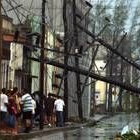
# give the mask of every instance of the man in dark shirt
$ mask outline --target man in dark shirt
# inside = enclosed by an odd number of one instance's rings
[[[48,123],[48,126],[52,127],[51,126],[53,122],[53,114],[54,104],[54,100],[51,96],[49,92],[47,99],[46,97],[45,102],[45,109]]]

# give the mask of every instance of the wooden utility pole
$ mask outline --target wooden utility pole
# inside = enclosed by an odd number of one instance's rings
[[[81,86],[80,79],[80,74],[78,73],[76,73],[76,77],[77,89],[77,93],[78,107],[79,118],[82,120],[83,119],[83,115],[82,102]],[[77,25],[75,24],[77,24],[76,13],[76,0],[73,0],[73,21],[74,35],[74,39],[75,49],[79,50],[78,35]],[[75,57],[75,67],[76,65],[78,70],[79,68],[79,58],[77,54]]]
[[[41,49],[42,47],[41,51],[41,55],[40,58],[41,56],[40,71],[40,129],[43,129],[43,122],[44,124],[43,120],[44,122],[43,117],[43,101],[44,103],[43,97],[44,93],[43,95],[44,91],[44,61],[43,63],[44,55],[44,50],[45,36],[45,6],[46,0],[42,0],[42,18],[41,31],[42,35],[41,40]]]
[[[2,5],[1,5],[1,0],[0,0],[0,93],[2,88],[2,72],[1,72],[1,66],[2,66],[2,15],[1,15],[1,7]],[[0,105],[1,105],[1,102],[0,102]],[[0,100],[1,101],[1,100]],[[1,119],[1,118],[0,118]],[[0,122],[1,123],[1,122]]]
[[[113,85],[111,84],[109,84],[108,98],[108,110],[109,112],[113,112],[112,101],[112,91]],[[109,54],[110,59],[109,66],[108,72],[109,70],[109,77],[112,77],[113,71],[113,67],[114,55],[111,51]],[[117,31],[114,31],[113,36],[113,44],[112,45],[114,49],[115,46],[116,32]]]
[[[112,108],[113,110],[112,105],[112,84],[109,84],[108,98],[108,111],[111,112],[113,111]],[[114,57],[110,58],[109,71],[109,77],[112,77],[113,69],[113,58]]]
[[[68,39],[67,41],[68,37],[68,31],[67,16],[67,11],[66,13],[67,7],[67,0],[63,0],[63,14],[64,28],[64,34],[65,32],[64,39],[64,54],[65,52],[64,59],[64,65],[67,66],[68,64]],[[69,119],[68,118],[68,71],[65,67],[64,70],[64,94],[65,108],[65,113],[64,117],[65,115],[65,120]]]
[[[119,111],[123,111],[122,102],[122,94],[123,90],[124,89],[120,88],[119,97]],[[123,80],[123,60],[121,58],[121,65],[120,78],[122,82]]]
[[[1,80],[2,82],[1,78],[2,79],[1,71],[1,67],[2,57],[2,21],[1,8],[1,0],[0,1],[0,91],[2,87],[2,85]]]

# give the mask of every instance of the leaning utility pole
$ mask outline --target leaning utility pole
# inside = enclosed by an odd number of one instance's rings
[[[112,104],[112,89],[113,85],[111,84],[109,84],[108,98],[108,111],[111,112],[113,111]],[[108,69],[109,73],[109,77],[112,77],[113,69],[113,58],[114,57],[110,58],[109,71]],[[113,56],[114,56],[114,55],[113,54]]]
[[[76,73],[76,77],[77,89],[77,93],[78,107],[78,108],[79,117],[82,121],[83,117],[82,102],[82,100],[81,87],[80,78],[80,74],[78,73]],[[76,0],[73,0],[73,23],[74,33],[74,37],[75,51],[77,51],[78,50],[79,51],[78,47],[79,47],[78,38],[78,32],[77,27],[76,23],[77,25],[76,14]],[[75,67],[76,65],[78,70],[79,68],[79,58],[77,54],[75,57]],[[77,53],[79,52],[77,52],[75,52]]]
[[[41,60],[40,67],[40,88],[39,86],[40,90],[40,129],[43,129],[43,100],[44,86],[44,61],[43,63],[44,55],[44,49],[45,35],[45,6],[46,0],[42,0],[42,18],[41,31],[42,35],[41,40],[41,49],[42,47],[41,52],[41,57],[40,55],[42,62]]]
[[[119,100],[119,111],[123,111],[122,102],[122,94],[123,90],[124,89],[120,88],[119,97],[118,96]],[[120,78],[122,82],[123,80],[123,60],[121,58],[121,65]],[[121,49],[123,50],[123,48]],[[124,51],[122,51],[122,52],[123,52]]]
[[[68,64],[68,30],[67,15],[67,11],[66,13],[67,7],[67,0],[63,0],[63,14],[64,28],[64,66],[65,64],[64,73],[64,95],[65,109],[65,113],[64,117],[65,115],[65,120],[69,119],[68,118],[68,69],[67,71],[66,67]]]

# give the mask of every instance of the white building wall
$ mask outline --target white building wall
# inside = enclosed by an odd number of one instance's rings
[[[70,117],[74,117],[78,116],[78,104],[77,97],[76,88],[77,90],[76,85],[76,80],[75,73],[71,72],[69,72],[68,77],[69,81],[68,79],[68,116]]]
[[[38,78],[32,78],[32,82],[31,93],[32,93],[39,90],[39,77],[40,68],[40,63],[36,62],[37,61],[32,61],[31,66],[31,71],[32,75],[37,76]],[[32,56],[32,57],[36,57],[33,53]]]
[[[53,75],[54,67],[50,65],[47,65],[46,72],[45,71],[47,78],[46,76],[46,80],[45,80],[47,84],[47,93],[52,93],[53,89],[52,88],[52,81]],[[47,38],[46,47],[49,49],[53,49],[54,47],[54,36],[52,32],[48,31]],[[47,53],[46,57],[47,57],[51,59],[52,58],[53,60],[53,52],[49,51],[47,51]]]
[[[16,84],[15,81],[16,83],[15,78],[15,70],[19,70],[18,69],[22,70],[23,60],[23,45],[21,44],[15,43],[11,43],[10,48],[11,53],[10,56],[10,60],[9,64],[11,71],[10,75],[10,79],[8,80],[10,80],[12,85],[11,84],[12,87],[17,85],[14,84]]]
[[[96,96],[95,94],[95,99],[96,105],[102,104],[105,103],[106,95],[106,83],[98,80],[97,82],[96,80],[95,89],[96,94],[95,92]],[[106,63],[106,62],[103,61],[105,60],[97,60],[95,61],[97,68],[95,66],[95,71],[96,73],[101,75],[104,76],[105,76],[106,72],[106,69],[102,69],[105,67]]]
[[[90,108],[91,102],[91,86],[86,86],[84,91],[82,99],[83,105],[83,116],[85,117],[89,117],[90,116],[91,106]],[[88,78],[87,84],[90,83],[91,83],[91,78]],[[83,81],[85,80],[80,80]]]
[[[9,60],[2,60],[2,62],[1,62],[1,73],[3,74],[1,76],[2,76],[1,83],[2,83],[2,88],[6,88],[6,85],[7,85],[7,87],[9,87],[9,73],[10,71],[9,71]],[[8,70],[8,75],[7,75],[7,70]],[[8,67],[7,66],[8,66]],[[8,68],[8,69],[7,68]],[[7,81],[8,80],[8,81]],[[7,82],[7,83],[6,83]],[[8,85],[7,84],[8,84]]]

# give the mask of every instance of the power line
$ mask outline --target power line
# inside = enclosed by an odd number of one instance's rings
[[[122,59],[133,66],[134,67],[138,69],[139,70],[140,70],[140,66],[132,60],[128,58],[125,56],[124,56],[119,52],[115,49],[114,48],[113,49],[111,45],[107,43],[103,40],[100,38],[98,38],[92,33],[80,25],[78,23],[77,25],[79,28],[80,29],[86,33],[98,42],[105,47],[111,51],[115,54],[119,56],[120,58],[121,56],[121,60]]]
[[[8,0],[10,1],[6,0],[7,4],[8,2],[11,7],[12,9],[13,7],[14,12],[16,15],[20,23],[21,23],[21,21],[18,14],[16,10],[12,4],[10,0]]]

